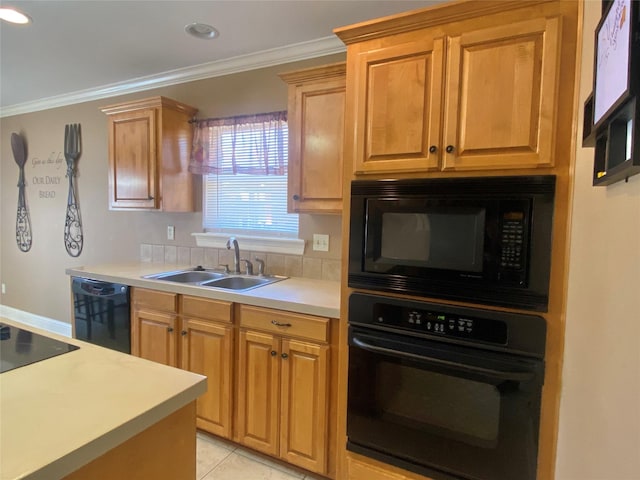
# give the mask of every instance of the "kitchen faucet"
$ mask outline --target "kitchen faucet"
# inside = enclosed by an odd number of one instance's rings
[[[228,240],[226,244],[226,248],[230,250],[233,246],[234,250],[234,273],[240,274],[240,259],[239,246],[236,238],[232,236]]]

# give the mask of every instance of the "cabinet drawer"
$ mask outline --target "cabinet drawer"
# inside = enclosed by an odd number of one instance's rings
[[[160,310],[173,312],[177,312],[177,294],[139,288],[135,288],[133,291],[133,303],[136,305],[144,305],[152,308],[156,310]]]
[[[351,454],[347,454],[348,478],[354,480],[410,480],[410,478],[404,475],[403,475],[390,470],[385,470],[369,463],[365,463],[352,457]]]
[[[329,319],[327,318],[298,314],[277,310],[240,305],[240,326],[255,329],[261,330],[282,335],[323,342],[327,342],[329,337]]]
[[[184,295],[182,297],[182,309],[181,311],[184,316],[198,317],[204,319],[232,323],[232,303],[228,302],[220,301],[199,297]]]

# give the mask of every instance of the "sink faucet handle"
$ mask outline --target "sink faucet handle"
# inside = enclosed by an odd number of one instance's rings
[[[241,262],[245,262],[246,274],[249,275],[253,275],[253,264],[247,259],[240,259]]]
[[[263,276],[264,274],[265,262],[261,258],[255,257],[254,258],[255,262],[257,262],[258,266],[258,274],[259,276]]]
[[[222,264],[218,265],[219,268],[223,268],[225,274],[229,274],[230,272],[229,265],[227,264]]]

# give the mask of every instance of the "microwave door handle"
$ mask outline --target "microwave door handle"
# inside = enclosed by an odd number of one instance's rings
[[[530,380],[534,377],[534,373],[530,372],[523,372],[503,371],[475,366],[431,357],[427,357],[407,352],[403,352],[370,344],[362,341],[354,336],[351,341],[358,347],[368,351],[392,355],[392,356],[409,358],[425,363],[442,367],[448,367],[467,372],[486,375],[499,380],[510,381],[526,382]]]

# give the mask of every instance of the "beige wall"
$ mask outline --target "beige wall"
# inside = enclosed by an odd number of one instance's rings
[[[575,169],[575,182],[564,360],[556,480],[640,480],[640,175],[607,187],[591,187],[594,149],[578,147]],[[580,96],[581,106],[592,88],[593,48],[593,32],[600,16],[600,2],[585,1],[584,41]]]
[[[1,304],[38,315],[66,322],[70,321],[69,283],[64,271],[66,267],[112,262],[135,261],[139,259],[141,244],[196,247],[190,233],[202,231],[201,213],[171,214],[152,212],[120,212],[108,210],[108,157],[106,116],[100,111],[100,106],[156,95],[163,95],[196,107],[201,118],[237,115],[287,109],[287,85],[276,75],[281,72],[343,60],[344,53],[321,58],[177,85],[134,94],[0,119],[0,193],[1,197],[0,279],[6,286],[6,293],[0,297]],[[77,182],[84,232],[84,249],[79,258],[71,258],[63,246],[63,232],[68,187],[63,156],[64,124],[80,123],[82,127],[83,152],[79,160]],[[10,137],[12,132],[24,134],[28,148],[28,161],[25,171],[27,183],[26,194],[32,222],[33,246],[28,253],[19,252],[15,240],[15,227],[18,169],[11,154]],[[341,239],[340,216],[304,216],[300,220],[300,237],[309,241],[314,233],[330,234],[330,249],[329,253],[305,250],[305,258],[339,259]],[[176,225],[176,241],[171,243],[166,240],[166,225]],[[45,184],[37,184],[40,177]]]

